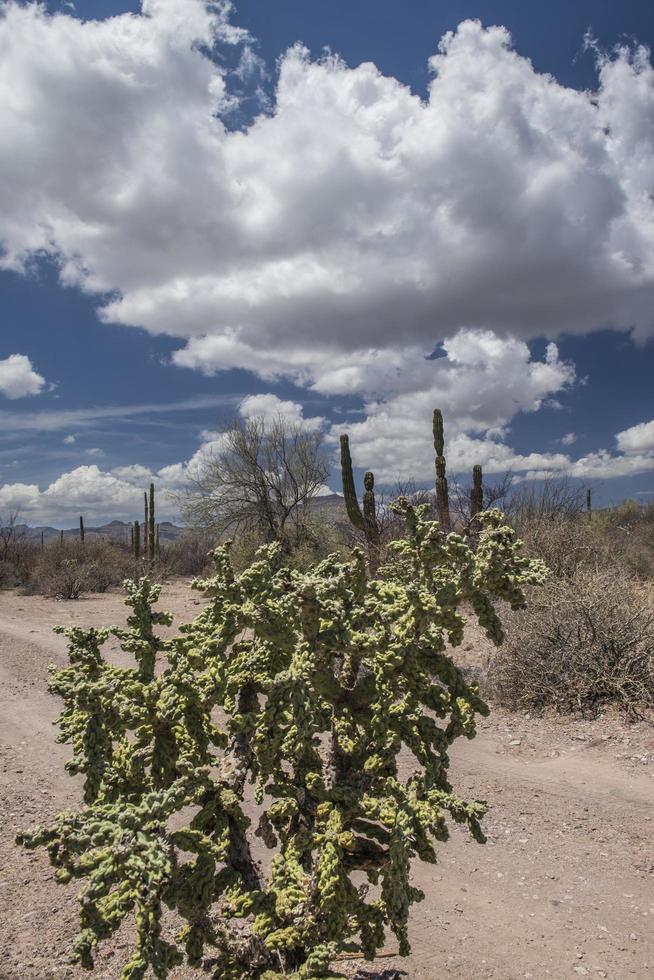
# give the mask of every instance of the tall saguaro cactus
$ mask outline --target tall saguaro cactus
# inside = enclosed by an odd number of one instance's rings
[[[155,558],[156,541],[155,540],[155,488],[153,483],[151,483],[149,493],[149,529],[148,534],[149,556],[150,561],[153,562]]]
[[[79,522],[79,529],[80,541],[83,545],[85,538],[85,531],[83,517],[84,516],[80,515]]]
[[[148,553],[148,540],[149,518],[148,496],[146,491],[144,491],[144,512],[143,549],[144,556],[147,557]]]
[[[436,468],[436,504],[439,523],[442,530],[447,534],[451,529],[451,520],[450,516],[448,486],[446,475],[446,462],[444,452],[444,431],[442,411],[436,408],[433,413],[433,428],[434,448],[436,452],[435,464]]]
[[[482,480],[483,478],[481,465],[473,465],[472,478],[473,476],[473,484],[470,493],[470,516],[473,520],[483,509],[483,485]]]
[[[139,560],[140,554],[140,524],[138,521],[134,521],[133,532],[133,537],[134,557]]]
[[[378,557],[380,535],[376,512],[374,492],[374,474],[370,471],[365,473],[364,480],[363,512],[358,502],[354,480],[352,461],[349,446],[349,437],[344,433],[340,438],[342,483],[347,514],[353,526],[364,533],[368,544],[371,562],[375,563]]]

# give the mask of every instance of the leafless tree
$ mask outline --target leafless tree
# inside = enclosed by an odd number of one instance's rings
[[[573,483],[568,477],[549,477],[537,483],[526,481],[522,483],[514,490],[508,494],[505,509],[513,524],[519,529],[529,523],[558,520],[570,520],[576,518],[582,510],[585,493],[584,487]]]
[[[20,545],[26,537],[24,528],[18,523],[19,519],[19,511],[9,513],[8,519],[4,520],[0,517],[0,562],[12,561]]]
[[[192,476],[191,483],[180,499],[182,514],[187,524],[196,528],[206,528],[218,535],[234,535],[240,532],[257,533],[264,542],[280,541],[289,551],[297,544],[308,521],[311,501],[325,481],[330,468],[322,446],[322,434],[278,416],[272,420],[261,417],[234,420],[223,432],[222,446],[204,459]]]

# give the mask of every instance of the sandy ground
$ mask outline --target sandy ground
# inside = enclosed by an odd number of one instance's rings
[[[482,848],[455,827],[450,842],[440,848],[438,866],[416,865],[414,883],[426,892],[425,901],[415,907],[411,926],[412,956],[404,961],[392,956],[379,960],[378,973],[362,969],[357,977],[401,976],[415,980],[443,978],[508,980],[575,977],[646,978],[654,976],[654,729],[645,723],[629,727],[618,717],[606,716],[592,722],[537,718],[494,711],[475,740],[453,748],[451,780],[463,796],[488,799],[492,807],[484,825],[490,840]],[[16,831],[47,820],[58,810],[78,804],[79,785],[62,771],[70,750],[54,742],[57,701],[46,692],[48,662],[65,663],[65,639],[51,633],[51,623],[97,625],[125,622],[121,596],[104,595],[67,603],[0,592],[0,980],[70,980],[88,975],[68,963],[70,940],[75,931],[75,886],[57,886],[45,854],[18,849],[13,842]],[[162,606],[187,619],[198,613],[199,598],[179,582],[166,586]],[[94,974],[103,980],[117,980],[127,952],[124,939],[104,946]],[[473,635],[461,655],[474,661],[479,644]],[[182,968],[174,978],[198,977]]]

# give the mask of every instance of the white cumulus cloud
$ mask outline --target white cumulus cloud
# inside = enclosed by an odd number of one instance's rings
[[[39,394],[45,386],[45,379],[35,371],[29,358],[22,354],[12,354],[4,360],[0,360],[0,393],[11,400]]]
[[[627,454],[654,453],[654,420],[643,422],[618,433],[616,437],[618,448],[623,452]]]
[[[102,309],[103,318],[183,339],[175,361],[207,372],[241,366],[269,379],[284,375],[325,392],[341,391],[410,351],[428,355],[437,341],[469,329],[527,338],[610,326],[650,336],[654,329],[654,74],[645,48],[625,49],[599,61],[597,92],[578,92],[541,73],[513,49],[507,29],[467,21],[443,38],[430,63],[433,75],[425,101],[368,62],[352,68],[333,55],[314,62],[300,45],[283,55],[270,107],[244,131],[229,131],[224,123],[229,106],[223,70],[206,53],[217,44],[247,42],[245,34],[228,22],[228,8],[195,0],[145,0],[141,13],[85,22],[67,14],[48,15],[40,5],[7,3],[0,21],[0,129],[0,208],[4,266],[21,269],[37,251],[56,255],[63,280],[115,297]]]

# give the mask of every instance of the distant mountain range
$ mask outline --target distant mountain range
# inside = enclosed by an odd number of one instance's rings
[[[95,537],[129,543],[132,523],[119,520],[113,520],[105,524],[94,527],[85,525],[85,538]],[[314,498],[312,506],[333,520],[337,520],[345,517],[344,499],[341,494],[335,493]],[[15,525],[15,531],[28,537],[40,540],[42,533],[44,541],[60,537],[62,531],[52,526],[40,526],[32,527],[26,524]],[[184,533],[185,529],[168,521],[158,522],[161,541],[172,541]],[[64,538],[79,538],[79,527],[63,529]]]
[[[130,538],[131,523],[118,520],[114,520],[106,524],[95,527],[85,525],[85,538],[97,538],[128,542]],[[16,532],[31,538],[41,539],[42,534],[44,541],[54,538],[59,538],[62,533],[60,529],[49,526],[40,526],[32,527],[22,524],[15,527]],[[170,522],[159,522],[160,541],[172,541],[184,532],[184,528],[177,526]],[[63,529],[64,538],[79,538],[79,528]]]

